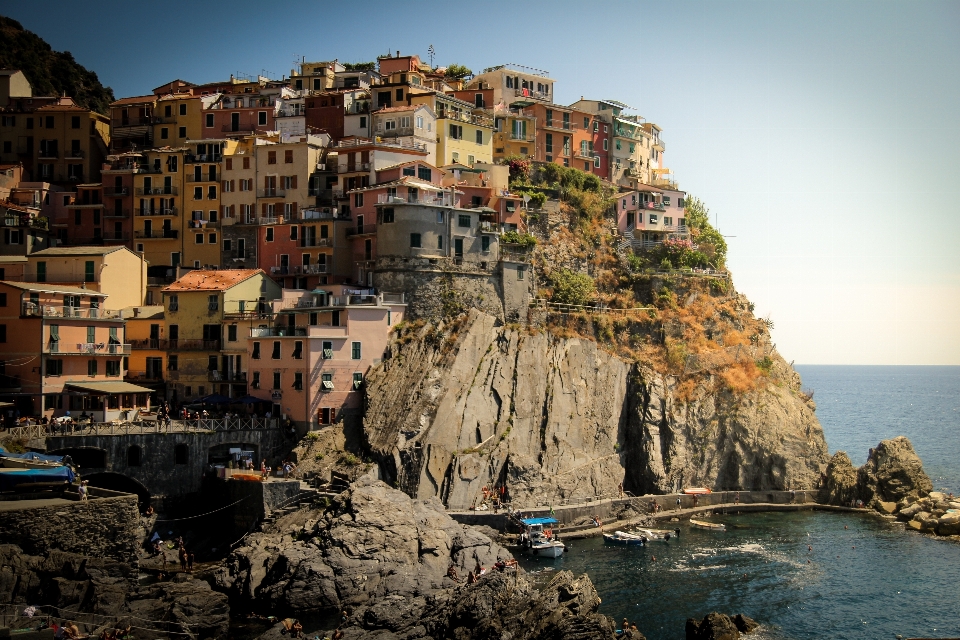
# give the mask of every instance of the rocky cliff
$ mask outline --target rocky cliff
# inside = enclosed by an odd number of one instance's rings
[[[772,350],[764,365],[768,372],[745,390],[732,390],[721,379],[722,370],[705,367],[695,375],[670,375],[640,359],[631,361],[587,338],[500,325],[493,317],[475,310],[455,325],[424,325],[397,337],[380,367],[368,376],[364,432],[370,450],[379,460],[386,479],[417,498],[439,497],[449,508],[473,507],[485,487],[504,486],[519,504],[544,504],[614,493],[619,483],[634,493],[663,493],[679,487],[702,485],[717,489],[814,488],[827,461],[825,440],[809,399],[800,393],[799,376]]]

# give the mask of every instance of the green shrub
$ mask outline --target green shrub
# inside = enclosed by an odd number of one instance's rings
[[[511,230],[502,234],[500,240],[504,243],[517,244],[523,247],[527,248],[535,246],[537,243],[537,239],[532,235]]]
[[[595,291],[595,283],[590,276],[572,271],[568,269],[561,269],[553,272],[550,276],[553,287],[553,294],[551,299],[553,302],[576,305],[585,305],[592,297]]]

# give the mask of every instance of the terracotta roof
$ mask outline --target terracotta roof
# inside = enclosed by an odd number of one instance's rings
[[[5,164],[0,164],[0,171],[18,167],[22,167],[22,163],[3,163]]]
[[[36,109],[36,111],[90,111],[77,104],[48,104],[50,105],[45,105]]]
[[[378,114],[383,113],[387,113],[413,110],[420,107],[429,108],[425,105],[417,104],[415,105],[410,105],[394,107],[388,107],[379,109],[374,112]]]
[[[265,273],[259,269],[231,269],[227,270],[196,270],[185,274],[176,281],[162,290],[165,292],[190,291],[220,291],[228,289],[258,274]]]
[[[72,256],[105,255],[120,250],[127,249],[122,245],[109,245],[107,246],[67,246],[53,247],[34,252],[29,255],[33,256]]]
[[[109,106],[119,106],[127,104],[138,104],[148,102],[152,102],[156,100],[157,96],[153,94],[149,94],[151,95],[128,97],[111,102]]]

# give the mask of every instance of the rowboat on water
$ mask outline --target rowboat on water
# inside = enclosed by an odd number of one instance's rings
[[[716,523],[699,520],[691,519],[690,524],[695,528],[706,530],[724,532],[722,531],[726,531],[725,525],[721,523]]]
[[[680,535],[680,530],[679,528],[672,530],[648,529],[639,528],[635,530],[637,534],[644,537],[648,540],[660,540],[666,542],[673,538],[679,539]]]
[[[621,531],[617,531],[611,534],[609,533],[603,533],[605,543],[625,545],[643,545],[647,542],[644,536]]]

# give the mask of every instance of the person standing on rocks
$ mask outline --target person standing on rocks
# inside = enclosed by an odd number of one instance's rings
[[[621,481],[618,486],[618,495],[621,500],[624,497],[623,482]]]
[[[678,512],[681,508],[681,498],[682,497],[678,496],[676,502]]]

